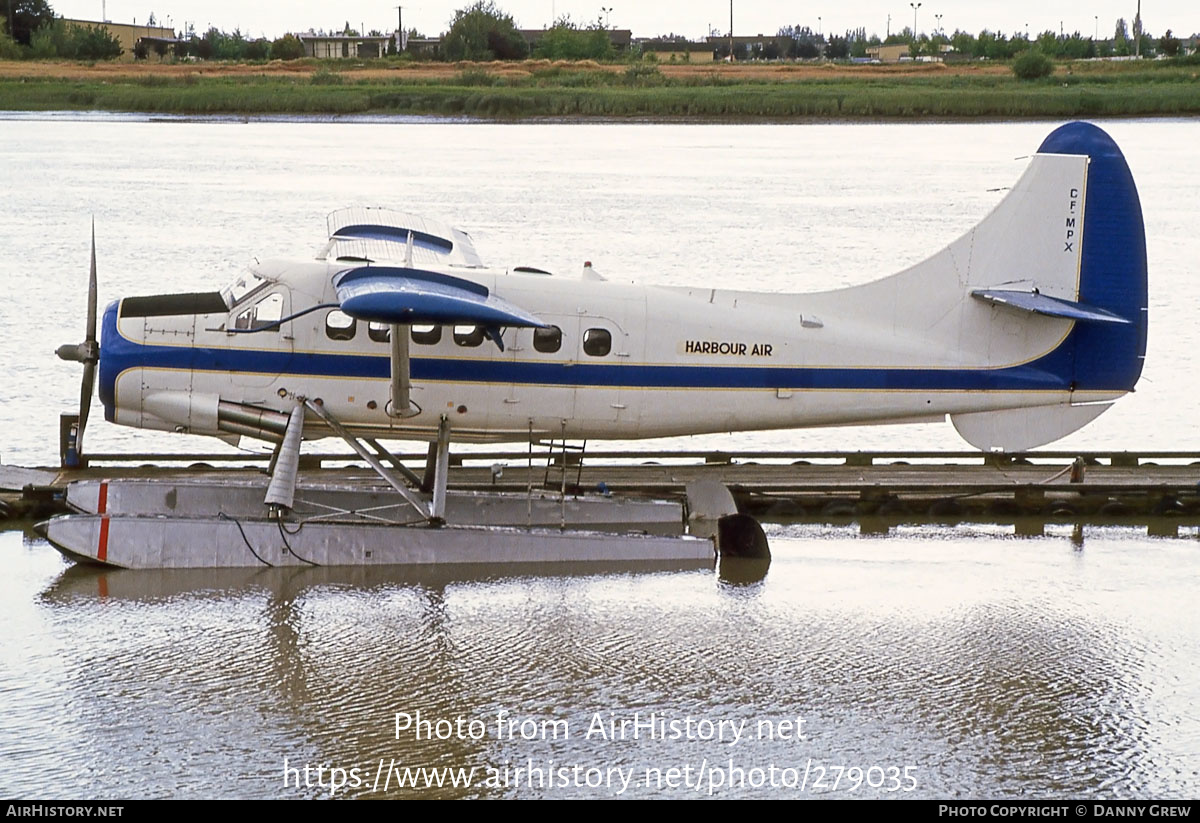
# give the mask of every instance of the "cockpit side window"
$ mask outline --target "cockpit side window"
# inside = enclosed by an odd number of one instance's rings
[[[263,328],[276,324],[282,318],[283,306],[283,295],[277,292],[268,295],[253,306],[239,313],[235,320],[235,329],[246,330]]]

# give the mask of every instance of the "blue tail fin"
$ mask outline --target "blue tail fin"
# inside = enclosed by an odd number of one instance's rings
[[[1073,365],[1073,388],[1082,391],[1131,391],[1140,377],[1146,350],[1148,292],[1145,234],[1141,207],[1134,180],[1121,150],[1105,131],[1089,123],[1073,122],[1056,129],[1043,142],[1038,152],[1089,156],[1078,302],[1101,309],[1129,320],[1130,324],[1078,323],[1065,346],[1070,348]]]

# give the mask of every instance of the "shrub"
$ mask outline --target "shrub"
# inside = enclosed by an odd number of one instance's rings
[[[321,67],[311,75],[310,81],[312,85],[340,85],[344,83],[344,78],[340,73],[332,71],[324,67]]]
[[[1014,60],[1012,70],[1017,77],[1023,80],[1034,80],[1049,76],[1053,72],[1054,66],[1050,58],[1038,51],[1031,50],[1023,53]]]
[[[272,42],[270,49],[270,56],[272,59],[285,60],[292,60],[301,58],[305,56],[305,51],[302,43],[298,38],[291,34],[287,34]]]
[[[634,86],[656,86],[661,85],[665,82],[665,78],[657,65],[649,64],[632,64],[627,67],[622,79],[625,85]]]
[[[465,68],[456,74],[452,82],[454,86],[481,86],[488,87],[496,85],[498,78],[482,68],[472,67],[470,68]]]

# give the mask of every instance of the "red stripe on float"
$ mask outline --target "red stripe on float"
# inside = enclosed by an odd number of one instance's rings
[[[98,546],[97,559],[102,562],[106,562],[108,545],[109,529],[109,517],[102,516],[100,527],[99,542]],[[97,510],[99,514],[104,515],[106,511],[107,504],[108,482],[103,480],[100,485],[98,495],[98,501]]]
[[[101,520],[97,559],[102,562],[106,562],[109,534],[109,517],[103,516]]]

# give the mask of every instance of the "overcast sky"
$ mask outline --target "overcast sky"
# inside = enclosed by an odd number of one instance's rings
[[[105,0],[109,21],[145,23],[150,14],[180,30],[186,20],[202,31],[211,25],[229,31],[238,28],[248,35],[270,37],[311,28],[340,29],[348,20],[353,27],[391,31],[396,28],[398,0],[345,0],[335,3],[306,0],[247,2],[243,0]],[[975,2],[927,1],[917,10],[917,31],[927,32],[937,28],[936,14],[942,14],[941,25],[948,33],[958,27],[975,33],[984,28],[1006,32],[1060,30],[1091,36],[1098,25],[1100,37],[1111,36],[1117,17],[1133,20],[1138,0],[1099,0],[1086,4],[1073,0],[979,0]],[[719,33],[728,33],[729,0],[679,0],[583,2],[576,0],[505,0],[496,3],[524,28],[541,28],[562,14],[581,24],[599,19],[603,5],[612,5],[607,19],[613,27],[632,29],[634,36],[645,37],[674,33],[696,38],[708,35],[710,26]],[[893,33],[913,24],[911,3],[891,0],[839,0],[835,2],[799,3],[776,0],[734,0],[734,29],[737,34],[775,33],[782,25],[796,24],[836,33],[861,26],[883,37],[890,25]],[[1146,32],[1158,37],[1168,27],[1182,37],[1200,31],[1200,3],[1195,0],[1146,0],[1143,11]],[[435,35],[446,30],[456,8],[468,5],[471,0],[419,0],[403,8],[405,28],[416,27],[424,34]],[[49,0],[56,13],[66,17],[99,20],[103,0]]]

